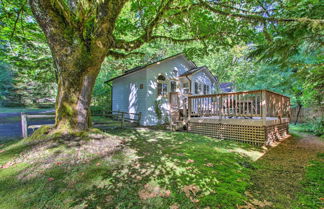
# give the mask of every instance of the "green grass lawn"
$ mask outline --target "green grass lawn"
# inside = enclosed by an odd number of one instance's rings
[[[309,166],[306,168],[305,177],[303,181],[302,180],[303,190],[297,194],[297,200],[294,206],[294,208],[301,208],[299,209],[307,208],[311,209],[316,208],[323,208],[324,206],[324,152],[322,153],[318,153],[317,158],[316,160],[313,160],[309,162]]]
[[[226,141],[221,141],[193,134],[177,132],[155,131],[147,129],[118,129],[110,131],[104,138],[101,133],[92,133],[90,140],[90,135],[73,137],[75,138],[54,137],[36,141],[31,139],[11,142],[0,146],[0,164],[5,168],[0,168],[0,208],[79,208],[203,208],[207,207],[216,208],[235,208],[239,205],[244,205],[247,198],[244,193],[251,184],[250,175],[254,168],[251,160],[259,157],[262,153],[257,149],[245,144]]]
[[[38,108],[34,107],[36,108],[30,107],[14,107],[16,108],[10,107],[11,108],[7,107],[0,107],[0,113],[8,113],[25,112],[42,111],[50,110],[53,108]]]

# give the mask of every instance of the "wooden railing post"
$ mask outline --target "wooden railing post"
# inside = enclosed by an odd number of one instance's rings
[[[262,116],[261,116],[263,123],[263,125],[266,125],[267,109],[267,97],[266,92],[267,91],[263,90],[261,92],[261,108]]]
[[[21,123],[22,133],[22,137],[25,138],[28,136],[28,132],[26,131],[28,131],[27,126],[27,117],[26,113],[21,113]]]
[[[121,128],[124,128],[124,112],[121,112]]]
[[[189,122],[191,118],[191,114],[192,102],[192,98],[190,97],[188,97],[188,120]]]
[[[220,105],[219,106],[220,110],[220,114],[219,119],[222,120],[223,110],[223,97],[224,96],[220,95]]]

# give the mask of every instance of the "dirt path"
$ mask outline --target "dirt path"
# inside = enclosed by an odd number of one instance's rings
[[[251,197],[251,201],[253,205],[258,205],[258,200],[262,202],[256,207],[273,208],[292,208],[292,202],[296,196],[297,193],[302,190],[302,185],[300,183],[303,179],[305,168],[311,160],[315,159],[318,152],[324,152],[324,141],[319,139],[318,137],[302,133],[298,133],[299,136],[294,136],[287,139],[276,147],[272,149],[260,159],[256,162],[257,168],[252,175],[252,180],[254,185],[248,193]]]

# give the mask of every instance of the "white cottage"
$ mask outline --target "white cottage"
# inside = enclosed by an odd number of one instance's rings
[[[178,54],[144,66],[136,67],[127,71],[123,74],[108,81],[112,83],[112,111],[118,111],[132,113],[142,113],[140,124],[144,126],[151,126],[170,121],[171,117],[176,119],[183,111],[184,107],[187,103],[187,99],[188,95],[193,95],[217,93],[217,78],[209,71],[207,67],[198,67],[191,61],[186,58],[184,54]]]

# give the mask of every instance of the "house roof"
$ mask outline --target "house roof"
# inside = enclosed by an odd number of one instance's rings
[[[202,70],[204,67],[203,65],[203,67],[199,67],[193,68],[187,71],[180,75],[178,76],[181,77],[187,76],[193,74],[198,71]]]
[[[206,73],[209,74],[210,77],[216,82],[218,81],[217,77],[212,74],[209,70],[207,66],[203,66],[199,67],[196,67],[189,70],[178,76],[181,77],[188,76],[193,74],[202,70],[205,70]]]
[[[228,92],[232,92],[234,89],[234,83],[232,82],[224,82],[226,83],[221,83],[220,85],[220,89],[223,90],[221,91],[226,93]]]
[[[184,55],[183,53],[179,53],[174,55],[173,55],[169,57],[162,59],[152,63],[140,66],[135,67],[126,71],[121,75],[113,78],[106,81],[104,82],[106,83],[114,80],[125,76],[130,74],[141,70],[146,68],[151,65],[153,65],[166,60],[177,57],[177,56]]]

